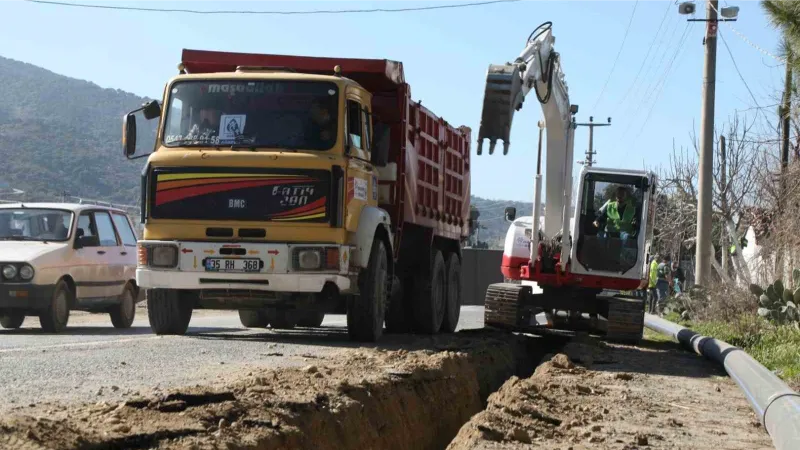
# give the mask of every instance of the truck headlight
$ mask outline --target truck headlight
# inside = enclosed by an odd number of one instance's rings
[[[306,270],[315,270],[320,268],[322,260],[320,249],[306,249],[297,251],[297,265],[299,269]]]
[[[148,250],[150,254],[150,265],[154,267],[175,267],[178,262],[178,248],[175,246],[158,245],[158,246],[149,247]]]
[[[34,275],[34,270],[30,265],[24,264],[26,265],[22,265],[18,272],[21,279],[27,281],[32,279]]]
[[[6,265],[2,267],[2,274],[5,279],[9,280],[13,279],[17,276],[17,272],[18,272],[16,267],[12,265]]]

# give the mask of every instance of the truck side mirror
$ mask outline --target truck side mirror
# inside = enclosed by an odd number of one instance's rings
[[[389,159],[390,139],[390,126],[380,122],[375,122],[373,126],[374,133],[373,136],[373,142],[371,148],[371,162],[377,166],[382,167],[387,165]]]
[[[505,210],[505,219],[508,221],[513,221],[516,217],[516,208],[514,207],[506,207]]]
[[[161,113],[161,108],[157,100],[153,100],[143,105],[143,114],[146,120],[151,120],[160,117]]]
[[[123,132],[122,143],[125,156],[129,158],[133,156],[136,150],[136,138],[137,134],[136,123],[136,119],[134,113],[129,113],[123,117]]]

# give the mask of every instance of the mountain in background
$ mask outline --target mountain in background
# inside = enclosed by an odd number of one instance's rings
[[[138,201],[140,173],[144,160],[129,161],[124,157],[121,147],[122,115],[150,100],[121,90],[103,88],[91,82],[70,78],[27,63],[0,57],[0,166],[0,199],[16,199],[15,189],[24,191],[28,200],[56,198],[64,192],[74,196],[133,205]],[[518,216],[531,215],[531,203],[483,199],[472,195],[470,203],[480,211],[478,238],[488,243],[490,248],[501,248],[509,225],[503,218],[505,206],[516,206]]]
[[[46,198],[66,192],[71,195],[129,204],[134,203],[138,196],[139,176],[144,160],[129,161],[124,157],[121,147],[122,116],[148,100],[120,90],[102,88],[93,83],[60,75],[30,64],[0,57],[0,184],[25,191],[28,199]]]

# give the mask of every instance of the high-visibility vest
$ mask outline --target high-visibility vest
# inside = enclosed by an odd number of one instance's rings
[[[658,268],[658,263],[655,259],[651,262],[650,269],[649,284],[647,285],[651,288],[655,288],[656,286],[657,278],[658,274],[657,270]]]
[[[621,231],[628,232],[632,232],[632,222],[635,216],[635,205],[630,200],[626,200],[626,208],[621,218],[620,216],[617,201],[609,201],[606,213],[608,219],[607,222],[607,230],[611,232],[617,232]]]

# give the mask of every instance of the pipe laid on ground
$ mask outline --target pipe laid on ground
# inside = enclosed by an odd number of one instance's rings
[[[703,336],[687,328],[650,314],[645,314],[645,326],[662,334],[671,336],[692,351],[722,364],[728,374],[742,390],[751,406],[770,436],[777,450],[800,450],[800,394],[796,393],[780,379],[740,348],[710,337]]]

